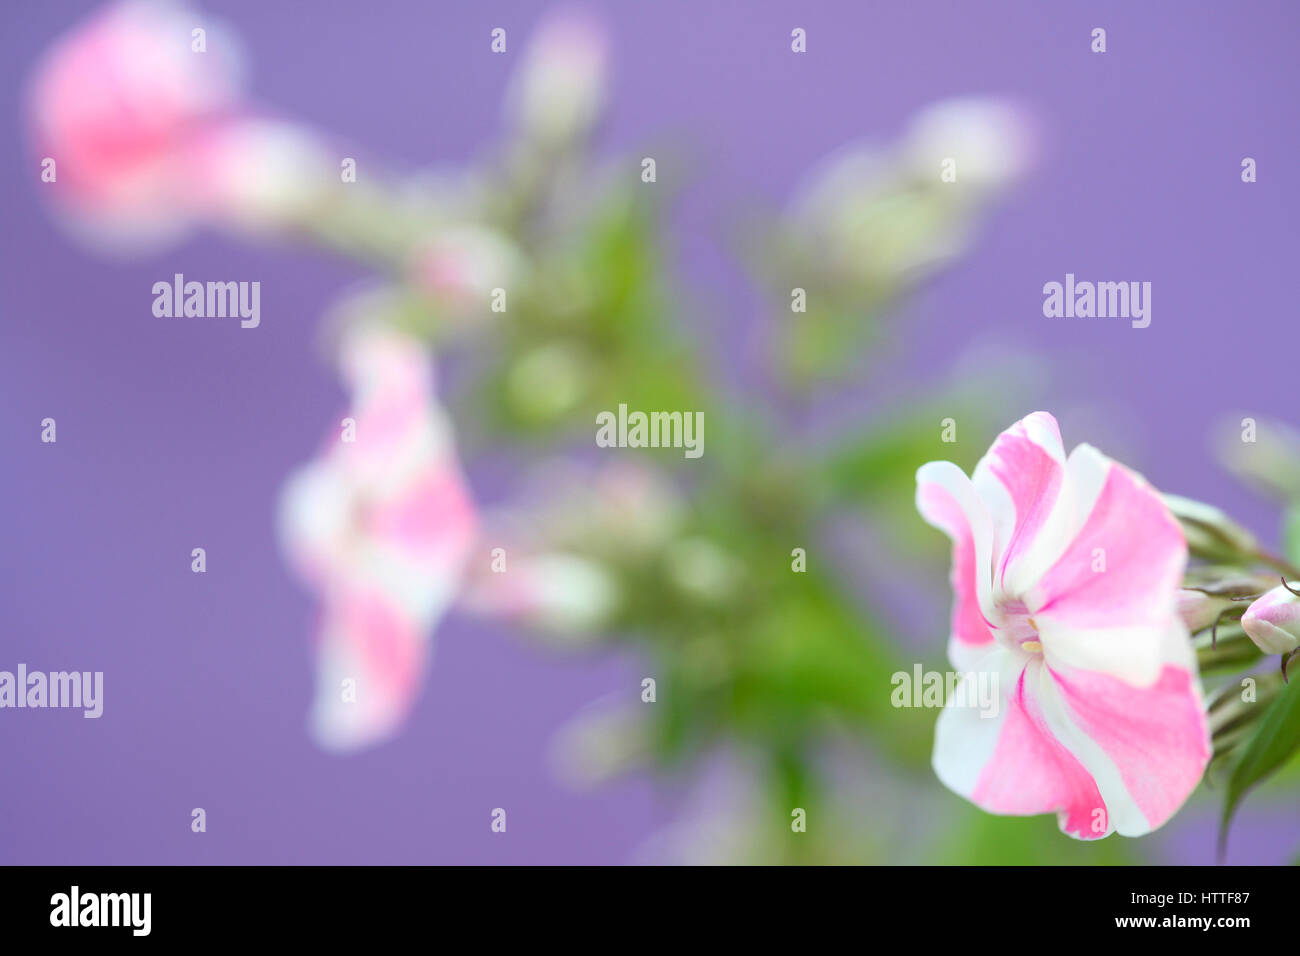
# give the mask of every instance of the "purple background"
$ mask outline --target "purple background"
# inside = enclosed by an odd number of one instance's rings
[[[204,236],[141,261],[100,259],[68,240],[50,216],[22,132],[21,89],[40,51],[96,3],[6,4],[0,34],[0,209],[0,441],[0,668],[105,670],[105,717],[93,722],[72,711],[0,712],[0,863],[621,862],[671,815],[675,794],[642,778],[582,794],[556,783],[546,757],[556,727],[593,699],[637,686],[636,662],[615,656],[553,658],[505,630],[453,619],[442,629],[429,682],[408,729],[392,743],[345,760],[316,751],[303,731],[312,678],[308,648],[313,600],[284,570],[272,532],[273,501],[283,476],[309,456],[344,397],[312,346],[321,313],[359,273],[319,254]],[[1273,510],[1225,477],[1206,450],[1209,428],[1225,412],[1285,416],[1295,407],[1294,270],[1297,203],[1294,45],[1300,14],[1292,3],[730,3],[690,1],[606,5],[614,43],[612,112],[599,140],[603,152],[684,140],[700,162],[677,201],[673,236],[681,274],[709,307],[708,341],[733,347],[720,372],[753,383],[755,295],[725,245],[728,226],[747,200],[783,201],[810,165],[847,140],[895,134],[918,106],[955,93],[1013,93],[1037,109],[1047,150],[1034,177],[997,212],[970,255],[911,302],[896,345],[902,356],[880,388],[942,378],[969,347],[990,342],[1020,344],[1054,360],[1045,404],[1061,413],[1067,444],[1092,439],[1143,470],[1158,486],[1221,503],[1272,538]],[[498,129],[498,103],[511,65],[546,5],[394,2],[290,4],[213,0],[202,7],[233,25],[246,43],[254,97],[273,110],[316,124],[399,166],[460,164],[485,153]],[[178,270],[197,278],[261,280],[262,327],[154,319],[150,286]],[[1141,279],[1153,282],[1153,324],[1143,331],[1118,321],[1044,319],[1041,285],[1070,271],[1089,279]],[[1264,801],[1244,813],[1232,860],[1281,862],[1300,839],[1293,811],[1279,815]],[[1197,805],[1151,842],[1157,860],[1208,860],[1213,803]],[[1070,428],[1072,407],[1106,423],[1104,437]],[[511,55],[490,55],[487,34],[498,24],[510,30]],[[511,814],[506,838],[489,833],[489,812],[500,805]],[[1090,28],[1108,28],[1109,53],[1089,53]],[[789,53],[791,27],[808,30],[808,54]],[[190,833],[190,808],[207,808],[209,833]],[[190,573],[190,548],[207,548],[208,574]],[[57,418],[58,444],[39,443],[39,421]],[[1241,184],[1239,162],[1255,156],[1261,181]],[[480,469],[473,477],[485,489],[499,478]]]

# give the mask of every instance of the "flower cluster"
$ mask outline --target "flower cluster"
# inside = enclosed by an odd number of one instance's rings
[[[601,767],[651,760],[670,767],[721,744],[753,747],[777,807],[809,806],[827,724],[872,738],[891,759],[923,761],[931,730],[884,704],[899,650],[807,546],[846,507],[858,507],[887,528],[912,494],[923,518],[951,538],[953,604],[948,655],[965,682],[996,677],[1000,705],[986,714],[949,699],[933,732],[932,767],[945,785],[994,815],[1056,814],[1061,830],[1079,839],[1145,834],[1169,820],[1214,763],[1254,746],[1264,707],[1241,707],[1218,688],[1203,697],[1202,678],[1279,654],[1283,667],[1259,679],[1261,704],[1279,698],[1300,634],[1300,573],[1213,507],[1156,492],[1141,476],[1085,444],[1066,454],[1055,418],[1038,411],[1005,430],[968,476],[956,463],[923,461],[910,417],[818,447],[756,403],[729,401],[666,318],[681,307],[667,292],[652,200],[631,163],[598,165],[585,150],[605,100],[610,45],[593,21],[569,14],[543,22],[507,88],[505,144],[495,159],[467,171],[349,177],[347,155],[321,134],[252,106],[231,34],[177,3],[123,0],[57,42],[37,69],[29,98],[33,147],[51,166],[56,207],[80,234],[116,246],[171,239],[195,225],[302,239],[374,268],[377,278],[354,296],[332,332],[332,354],[349,402],[315,457],[287,479],[280,501],[279,528],[287,560],[320,604],[310,731],[323,748],[345,751],[382,743],[413,713],[441,619],[456,607],[518,622],[558,646],[636,640],[672,693],[651,719],[619,710],[618,733],[598,735]],[[828,382],[879,330],[886,309],[965,248],[985,207],[1028,168],[1036,146],[1022,110],[994,99],[958,99],[922,111],[893,146],[853,145],[829,158],[747,244],[776,313],[790,310],[792,288],[807,313],[780,326],[774,389],[796,403],[799,389]],[[601,464],[522,465],[535,487],[490,508],[470,488],[455,435],[508,439],[515,454],[549,441],[545,459],[619,405],[707,412],[719,451],[700,463],[675,454]],[[474,386],[460,396],[439,394],[434,348],[473,347]],[[973,423],[992,413],[996,394],[966,402]],[[772,852],[798,859],[805,846],[772,838]]]

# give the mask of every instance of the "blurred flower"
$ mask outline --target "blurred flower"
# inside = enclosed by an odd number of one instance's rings
[[[995,719],[959,704],[968,687],[960,686],[939,717],[932,761],[945,785],[989,812],[1016,815],[1056,812],[1063,831],[1081,839],[1144,834],[1166,822],[1196,786],[1211,754],[1195,659],[1186,627],[1176,613],[1176,596],[1188,556],[1183,534],[1159,496],[1137,475],[1083,444],[1066,458],[1055,418],[1039,411],[1001,434],[969,480],[955,464],[931,461],[918,471],[917,506],[924,518],[954,540],[952,581],[956,595],[949,655],[964,684],[994,673],[1003,698]]]
[[[485,517],[482,539],[489,549],[501,548],[498,560],[471,569],[463,600],[470,610],[505,617],[569,641],[593,635],[611,623],[621,607],[620,571],[668,548],[680,521],[680,504],[673,490],[653,471],[639,465],[620,462],[597,467],[558,461],[540,469],[532,485],[523,491],[513,506]]]
[[[618,591],[615,579],[602,564],[577,555],[560,552],[531,553],[524,547],[511,546],[504,549],[506,560],[501,568],[473,574],[466,588],[464,599],[466,608],[523,623],[551,634],[569,638],[591,634],[607,622],[617,605]]]
[[[571,11],[550,18],[539,28],[528,48],[520,71],[514,76],[508,96],[509,109],[524,136],[549,146],[571,143],[586,133],[595,121],[603,101],[607,55],[607,37],[599,23],[587,15]]]
[[[435,399],[432,369],[421,345],[387,328],[372,324],[347,329],[342,348],[342,372],[351,389],[355,441],[332,436],[321,456],[289,479],[283,494],[280,515],[281,538],[290,561],[321,597],[323,606],[318,645],[318,679],[311,723],[316,740],[330,749],[349,749],[376,743],[395,731],[412,707],[429,653],[430,632],[454,598],[477,521],[455,457],[450,427]]]
[[[953,159],[957,184],[982,188],[1000,188],[1021,177],[1032,164],[1036,148],[1026,111],[1006,101],[993,98],[967,97],[939,102],[923,110],[912,119],[902,149],[902,155],[921,178],[936,178],[944,160]]]
[[[683,502],[677,489],[655,469],[629,461],[612,461],[596,466],[565,461],[540,468],[535,480],[522,496],[528,504],[528,520],[538,535],[558,547],[601,555],[613,560],[640,559],[665,548],[676,537],[683,518]]]
[[[208,220],[254,232],[273,231],[308,220],[336,181],[338,166],[323,144],[297,124],[267,118],[247,117],[217,125],[196,140],[188,189],[193,190],[193,208]]]
[[[414,287],[434,302],[445,314],[454,319],[488,314],[493,288],[515,290],[524,270],[524,258],[515,245],[505,234],[489,228],[470,225],[443,228],[416,246],[411,265],[411,277]]]
[[[858,296],[866,292],[878,293],[905,279],[912,279],[952,258],[964,248],[979,205],[992,192],[1022,175],[1034,159],[1027,115],[1014,106],[996,99],[961,99],[937,103],[918,115],[900,145],[891,151],[854,145],[832,156],[810,176],[788,215],[794,252],[802,251],[810,265],[834,281],[828,289]],[[955,160],[955,181],[943,181],[944,161]]]
[[[1286,586],[1280,585],[1259,598],[1250,605],[1241,620],[1242,627],[1254,643],[1266,654],[1289,654],[1300,645],[1300,598]]]
[[[218,27],[179,4],[154,0],[128,0],[108,8],[55,43],[37,69],[28,106],[35,145],[41,156],[56,160],[55,195],[91,234],[105,231],[141,239],[169,236],[181,230],[201,200],[190,173],[206,134],[239,108],[239,85],[233,47]],[[191,30],[202,25],[207,32],[206,52],[191,50]]]

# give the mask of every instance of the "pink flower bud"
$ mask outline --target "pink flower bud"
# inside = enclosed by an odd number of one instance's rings
[[[1233,607],[1235,603],[1230,597],[1211,595],[1199,590],[1185,588],[1178,591],[1176,610],[1192,634],[1211,627],[1223,611]]]
[[[1259,648],[1267,654],[1287,654],[1294,650],[1300,642],[1300,598],[1283,586],[1278,586],[1251,604],[1241,621],[1243,629]]]
[[[489,314],[493,289],[514,287],[524,274],[524,257],[506,235],[488,228],[470,225],[458,225],[445,228],[429,237],[416,248],[411,266],[412,281],[416,288],[433,300],[448,318],[478,317]]]
[[[131,0],[112,6],[55,43],[37,69],[28,100],[34,145],[42,159],[54,159],[52,193],[79,219],[79,225],[151,237],[173,233],[183,225],[197,198],[187,179],[189,152],[200,135],[221,119],[232,115],[239,100],[237,60],[229,39],[207,20],[178,3]]]

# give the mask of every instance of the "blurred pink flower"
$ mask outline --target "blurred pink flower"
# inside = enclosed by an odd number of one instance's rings
[[[431,299],[451,319],[487,314],[490,309],[492,291],[497,288],[514,288],[523,271],[523,255],[505,234],[489,228],[470,225],[446,227],[416,245],[411,261],[411,280],[416,289]]]
[[[54,159],[56,177],[51,189],[82,226],[148,238],[178,232],[201,199],[190,180],[195,154],[213,127],[231,117],[239,108],[240,84],[232,45],[218,27],[179,4],[159,0],[130,0],[111,6],[55,43],[37,68],[28,103],[34,142],[40,156]],[[206,51],[192,51],[192,29],[206,30]]]
[[[454,599],[475,532],[476,517],[455,455],[450,426],[435,399],[432,368],[422,345],[389,328],[369,325],[349,329],[342,348],[343,374],[353,393],[352,408],[340,434],[331,437],[321,456],[290,478],[283,493],[280,512],[281,536],[288,558],[323,601],[317,646],[318,674],[311,724],[315,738],[328,749],[352,749],[378,742],[396,731],[413,705],[430,652],[431,632]]]
[[[1062,831],[1081,839],[1148,833],[1168,820],[1198,784],[1211,753],[1195,658],[1176,600],[1188,553],[1182,530],[1158,495],[1137,475],[1084,444],[1065,456],[1055,418],[1039,411],[1003,432],[969,478],[952,462],[930,462],[918,470],[917,506],[924,518],[954,540],[952,581],[956,594],[948,656],[963,680],[938,719],[933,761],[937,775],[947,786],[989,812],[1016,816],[1056,812]],[[974,698],[970,682],[995,676],[1001,703],[993,718],[961,703]]]

